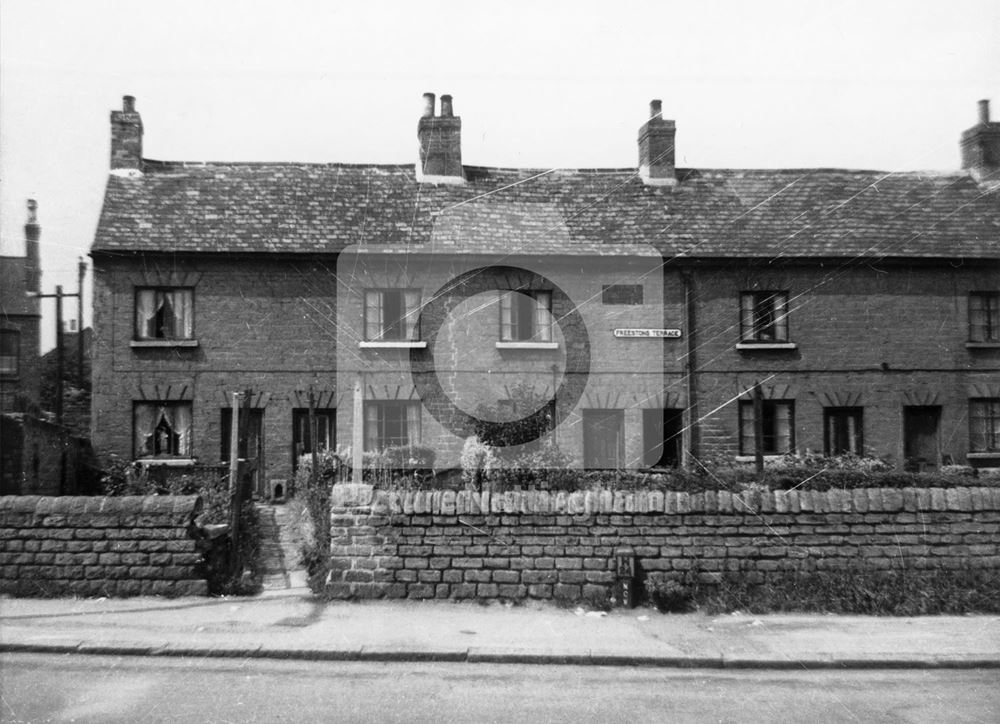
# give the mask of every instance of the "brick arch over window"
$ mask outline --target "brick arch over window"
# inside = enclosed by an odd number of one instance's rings
[[[863,405],[863,393],[859,391],[827,390],[814,392],[818,403],[824,407],[837,407],[842,408],[855,407],[859,407]]]
[[[768,400],[776,400],[795,399],[799,392],[798,388],[793,385],[780,383],[778,384],[761,384],[763,399]],[[748,400],[752,399],[754,388],[756,384],[743,382],[738,383],[741,391],[739,394],[739,400]]]
[[[907,406],[922,407],[939,406],[941,397],[940,391],[926,388],[917,388],[912,390],[906,390],[902,391],[901,395],[902,405]]]

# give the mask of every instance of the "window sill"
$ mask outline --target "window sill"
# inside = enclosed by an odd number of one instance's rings
[[[964,346],[968,349],[1000,349],[1000,342],[967,342]]]
[[[499,341],[494,344],[498,350],[556,350],[560,347],[557,342],[503,342]]]
[[[155,340],[135,340],[131,341],[130,345],[133,349],[154,348],[195,348],[199,346],[198,340],[192,339],[180,339],[162,340],[159,339]]]
[[[766,453],[762,456],[765,462],[772,461],[777,461],[785,458],[792,453]],[[745,463],[750,463],[755,462],[756,458],[754,455],[737,455],[735,458],[736,462]]]
[[[363,341],[358,344],[361,349],[425,349],[427,345],[426,341]]]
[[[797,344],[793,342],[741,342],[736,344],[736,349],[740,351],[782,351],[787,350],[789,351],[797,349]]]
[[[140,465],[149,466],[189,467],[197,464],[197,460],[193,458],[142,458],[134,461]]]

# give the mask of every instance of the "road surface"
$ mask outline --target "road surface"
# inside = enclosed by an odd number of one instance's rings
[[[494,665],[459,663],[369,663],[23,654],[4,654],[0,659],[0,722],[19,722],[249,722],[677,722],[1000,722],[1000,670],[733,671],[583,666]]]

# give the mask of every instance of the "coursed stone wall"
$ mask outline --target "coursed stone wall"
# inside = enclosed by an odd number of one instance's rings
[[[682,579],[693,570],[709,581],[725,571],[739,571],[758,583],[790,571],[822,571],[862,565],[879,570],[904,565],[915,569],[1000,568],[1000,488],[877,489],[733,493],[619,492],[398,492],[376,491],[366,485],[337,485],[332,499],[330,572],[325,593],[332,598],[475,598],[607,600],[614,594],[617,555],[634,555],[640,579]]]
[[[199,496],[95,497],[0,496],[0,592],[18,595],[56,596],[61,595],[110,596],[161,595],[208,595],[206,572],[199,547],[195,518],[201,512],[202,502]]]

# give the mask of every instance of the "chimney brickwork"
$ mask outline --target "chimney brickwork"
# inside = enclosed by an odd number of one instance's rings
[[[41,230],[37,217],[37,202],[33,199],[28,199],[27,204],[28,217],[24,227],[25,241],[25,284],[27,292],[40,292],[41,286],[41,276],[39,244]]]
[[[650,118],[640,129],[638,135],[639,159],[639,174],[646,185],[671,186],[676,184],[675,159],[675,141],[676,129],[674,120],[665,120],[662,116],[662,105],[660,100],[653,100],[650,104]]]
[[[979,123],[961,134],[961,146],[962,168],[969,171],[977,181],[1000,185],[1000,122],[991,122],[990,117],[989,100],[980,100],[979,105]]]
[[[418,124],[419,156],[417,168],[418,181],[434,183],[464,183],[464,174],[461,156],[461,118],[453,114],[452,96],[448,95],[441,95],[441,115],[434,115],[435,105],[435,95],[430,93],[424,93],[424,109]]]
[[[142,171],[142,155],[143,127],[140,115],[135,109],[135,97],[126,95],[123,99],[123,107],[121,111],[111,111],[111,146],[110,163],[112,171]]]

